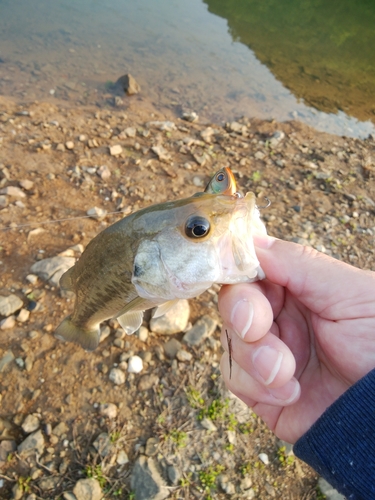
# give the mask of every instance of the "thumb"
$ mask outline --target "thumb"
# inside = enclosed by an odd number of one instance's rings
[[[343,309],[346,309],[346,317],[351,317],[350,308],[356,316],[359,311],[354,309],[358,302],[363,302],[363,294],[374,287],[374,274],[360,270],[317,251],[309,247],[281,240],[265,235],[254,236],[254,242],[258,258],[268,280],[284,287],[301,302],[315,313],[328,316],[333,320],[341,318]],[[357,296],[358,301],[352,299]]]

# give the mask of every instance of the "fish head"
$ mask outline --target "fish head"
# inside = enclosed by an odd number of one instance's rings
[[[265,277],[255,253],[252,235],[266,232],[255,203],[255,194],[247,193],[245,197],[202,193],[198,196],[165,204],[163,208],[153,209],[151,213],[144,212],[145,220],[138,219],[138,224],[153,224],[153,233],[146,234],[139,243],[134,261],[132,281],[140,297],[162,302],[179,298],[192,298],[207,290],[213,283],[228,284],[254,281]]]

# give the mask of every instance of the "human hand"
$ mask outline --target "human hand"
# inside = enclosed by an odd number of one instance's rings
[[[227,387],[257,413],[280,439],[293,443],[304,434],[326,409],[330,405],[353,384],[375,367],[375,273],[358,269],[316,251],[311,248],[263,236],[255,239],[257,255],[268,279],[254,283],[223,286],[219,296],[219,310],[224,321],[221,338],[225,352],[221,361],[221,369]],[[229,356],[225,330],[231,338],[232,373],[230,378]]]

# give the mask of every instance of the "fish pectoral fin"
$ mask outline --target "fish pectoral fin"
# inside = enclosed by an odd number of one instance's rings
[[[71,275],[74,268],[74,266],[69,269],[61,276],[59,284],[60,284],[60,288],[67,291],[74,291],[73,289],[73,285]]]
[[[74,342],[80,345],[87,351],[93,351],[98,346],[100,338],[100,333],[99,324],[96,329],[86,330],[75,325],[70,316],[67,316],[62,322],[55,331],[55,337],[61,340]]]
[[[156,308],[154,310],[152,316],[153,318],[157,318],[165,314],[173,307],[178,303],[180,299],[173,299],[162,304]]]
[[[124,330],[127,335],[131,335],[137,330],[138,330],[141,325],[143,321],[143,315],[144,311],[130,311],[117,317],[117,319],[121,326]]]

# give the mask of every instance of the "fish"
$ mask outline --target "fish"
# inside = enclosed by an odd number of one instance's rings
[[[152,205],[127,216],[108,227],[91,240],[75,265],[63,274],[60,280],[61,289],[76,293],[73,312],[62,321],[55,331],[55,336],[61,340],[75,342],[90,352],[98,346],[100,338],[100,323],[115,317],[127,334],[132,334],[142,325],[144,311],[155,308],[154,317],[161,316],[179,300],[194,298],[215,284],[231,284],[256,281],[265,277],[256,255],[253,240],[254,234],[266,234],[266,228],[261,220],[254,193],[249,192],[244,196],[237,194],[226,194],[226,189],[214,191],[220,179],[208,183],[208,191],[198,193],[188,198]]]
[[[217,172],[215,174],[205,188],[205,192],[216,194],[235,195],[237,189],[236,182],[234,175],[229,167],[224,167]]]

